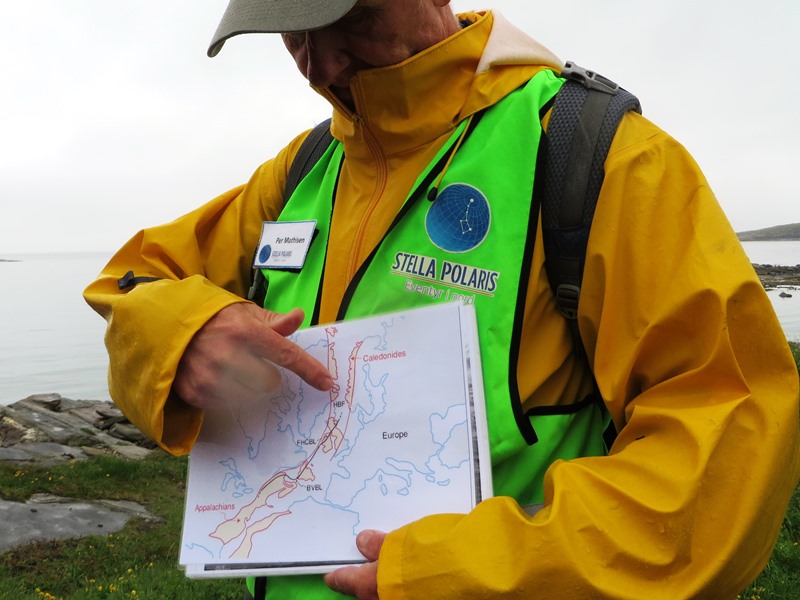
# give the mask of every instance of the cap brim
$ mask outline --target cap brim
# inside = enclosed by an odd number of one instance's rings
[[[327,26],[341,18],[355,6],[356,0],[231,0],[213,37],[207,53],[210,58],[218,54],[227,39],[243,33],[286,33],[313,30]]]

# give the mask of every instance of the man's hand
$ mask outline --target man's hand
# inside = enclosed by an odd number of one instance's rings
[[[325,391],[332,387],[332,378],[326,368],[308,353],[285,337],[295,332],[303,320],[303,310],[295,309],[285,314],[275,313],[261,308],[251,303],[238,303],[226,307],[209,320],[194,336],[181,358],[172,387],[184,402],[199,408],[206,408],[233,403],[252,402],[280,386],[280,373],[276,365],[290,369],[315,388]]]
[[[333,590],[343,594],[353,596],[361,600],[378,600],[377,583],[378,556],[386,534],[378,531],[366,530],[358,534],[356,541],[358,549],[370,562],[360,566],[340,568],[328,574],[324,578],[326,584]]]

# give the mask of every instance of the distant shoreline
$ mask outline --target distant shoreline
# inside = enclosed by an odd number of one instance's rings
[[[741,233],[742,234],[736,234],[740,242],[796,242],[800,241],[800,237],[792,236],[771,237],[758,234],[753,234],[753,235]]]
[[[800,241],[800,223],[794,223],[753,230],[737,232],[737,235],[740,241]]]

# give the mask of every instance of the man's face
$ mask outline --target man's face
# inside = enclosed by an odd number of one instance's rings
[[[353,100],[349,85],[351,78],[360,70],[397,64],[440,41],[459,29],[446,2],[435,0],[359,0],[352,10],[340,20],[322,29],[304,32],[282,34],[283,40],[301,72],[315,88],[328,88],[349,107],[353,109]]]

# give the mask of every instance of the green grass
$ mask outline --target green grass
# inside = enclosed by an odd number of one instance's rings
[[[202,600],[242,598],[244,587],[240,580],[195,581],[187,579],[177,565],[183,512],[186,460],[157,452],[141,462],[112,457],[100,457],[49,468],[16,468],[8,464],[0,464],[0,486],[6,499],[23,501],[35,492],[85,499],[101,498],[133,500],[144,505],[163,521],[155,523],[139,519],[132,519],[119,533],[26,545],[0,555],[0,599],[53,599],[76,600],[114,598],[130,598],[184,600]]]
[[[754,583],[738,597],[743,600],[797,600],[800,596],[800,485],[795,490],[789,506],[777,541],[768,565]],[[800,373],[800,344],[796,342],[789,342],[794,359]]]
[[[789,342],[790,348],[795,361],[798,366],[798,371],[800,371],[800,343],[796,342]]]
[[[738,597],[744,600],[797,600],[800,596],[800,486],[795,491],[777,541],[768,565],[758,578]]]
[[[21,468],[0,462],[0,489],[7,500],[24,501],[36,492],[85,499],[121,499],[139,502],[163,520],[156,523],[134,518],[118,533],[85,537],[80,539],[31,544],[0,554],[0,599],[95,600],[110,598],[127,598],[189,600],[237,599],[242,597],[244,584],[239,580],[196,581],[187,579],[177,565],[184,504],[186,460],[157,452],[141,462],[112,457],[100,457],[49,468]],[[742,600],[796,600],[800,595],[800,486],[792,499],[769,564],[755,582],[738,597]],[[800,371],[800,345],[792,342],[792,351]]]

